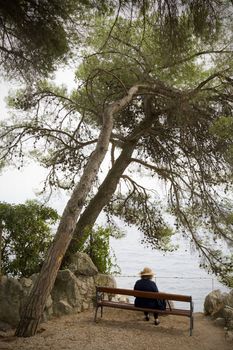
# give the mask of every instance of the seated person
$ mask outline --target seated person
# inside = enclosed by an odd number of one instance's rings
[[[135,282],[134,290],[145,291],[154,292],[158,292],[158,289],[156,284],[152,279],[154,275],[154,273],[150,268],[146,267],[140,273],[141,279]],[[166,308],[166,304],[163,305],[163,301],[161,300],[151,299],[136,297],[134,303],[136,307],[148,308],[155,309],[164,309]],[[154,312],[153,315],[154,315],[155,325],[159,325],[160,322],[158,318],[158,314]],[[147,321],[149,321],[149,314],[148,312],[144,312],[146,322]]]

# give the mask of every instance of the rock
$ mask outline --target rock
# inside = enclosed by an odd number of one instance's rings
[[[226,331],[227,336],[232,339],[233,321],[233,309],[232,305],[233,293],[232,289],[229,293],[221,293],[220,290],[216,290],[210,293],[209,293],[205,299],[204,308],[206,314],[211,316],[215,318],[214,322],[215,324],[223,327]]]
[[[60,300],[56,305],[56,315],[59,316],[66,314],[71,314],[73,313],[73,309],[71,305],[65,300]]]
[[[232,308],[227,305],[226,305],[223,310],[223,316],[226,321],[226,324],[229,328],[229,324],[230,326],[232,321],[233,324],[233,308]],[[230,327],[231,329],[231,326]]]
[[[213,317],[221,317],[223,312],[224,306],[224,300],[225,296],[221,294],[221,291],[219,290],[214,290],[206,296],[204,303],[204,313],[205,311],[206,315],[210,315]]]
[[[233,331],[233,317],[230,321],[229,319],[228,325],[228,329]]]
[[[75,312],[75,309],[81,310],[81,296],[76,276],[69,270],[62,270],[58,272],[58,273],[51,295],[53,302],[53,311],[55,315],[60,315],[61,313],[62,308],[60,304],[60,301],[64,301],[68,304],[73,308],[74,308],[73,312]],[[65,312],[67,312],[68,308],[67,309],[66,307]],[[63,302],[62,305],[64,304]]]
[[[226,339],[232,342],[233,340],[233,331],[227,331],[226,335]]]
[[[32,279],[33,284],[34,284],[39,275],[39,273],[36,273],[32,275],[30,277],[31,281]]]
[[[233,288],[228,294],[227,303],[226,304],[231,307],[233,308]]]
[[[113,288],[115,288],[117,287],[115,278],[109,275],[103,274],[99,274],[96,276],[94,276],[95,285],[98,286]],[[117,296],[114,294],[107,294],[108,300],[115,300],[113,299]],[[94,299],[95,301],[95,298]]]
[[[51,296],[50,294],[48,298],[47,298],[45,307],[48,309],[52,307],[53,301],[51,297]]]
[[[46,301],[45,309],[43,313],[44,320],[46,320],[50,319],[53,315],[53,301],[51,297],[51,296],[50,294]]]
[[[23,277],[23,279],[22,277],[19,281],[21,284],[23,288],[31,288],[33,286],[33,282],[32,279]]]
[[[95,296],[95,286],[94,277],[82,276],[80,275],[78,279],[77,277],[77,281],[79,288],[79,289],[81,296],[82,301],[86,301],[90,304],[92,304],[94,300]]]
[[[99,286],[103,286],[112,288],[116,288],[116,282],[115,278],[109,275],[103,274],[99,274],[95,276],[94,277],[95,285]]]
[[[5,332],[6,332],[12,329],[12,326],[9,324],[5,322],[0,321],[0,331]]]
[[[225,318],[219,318],[221,317],[217,318],[214,320],[214,324],[217,326],[223,327],[223,329],[226,325],[226,321]]]
[[[83,311],[89,309],[89,304],[87,302],[83,302],[82,307],[82,309]]]
[[[23,288],[21,284],[20,284],[18,280],[10,277],[3,276],[1,279],[0,284],[0,320],[13,326],[15,326],[18,324],[20,315],[19,316],[21,300],[23,296]]]
[[[69,270],[73,272],[76,276],[82,275],[87,276],[94,276],[98,274],[98,270],[90,258],[86,253],[77,252],[77,253],[73,255],[70,265],[68,267]]]
[[[53,311],[54,315],[60,315],[62,311],[72,313],[79,312],[86,309],[90,308],[93,304],[95,293],[95,288],[94,277],[81,275],[77,278],[70,270],[59,271],[51,296],[53,301]],[[72,310],[66,305],[71,306]],[[62,301],[62,307],[60,302]],[[63,307],[66,306],[66,308]]]

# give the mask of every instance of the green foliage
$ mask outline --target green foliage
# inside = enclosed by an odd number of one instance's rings
[[[125,18],[119,17],[117,23],[113,24],[113,20],[105,17],[98,17],[93,27],[87,34],[82,54],[85,58],[76,71],[76,79],[84,83],[83,89],[75,90],[71,96],[79,105],[86,106],[85,114],[89,115],[89,105],[101,114],[103,105],[115,99],[121,98],[129,87],[140,82],[146,83],[155,83],[159,79],[178,88],[183,89],[184,87],[192,88],[205,79],[212,73],[213,65],[217,66],[217,61],[215,56],[208,56],[209,60],[208,69],[204,60],[197,53],[213,51],[212,43],[204,43],[197,38],[189,27],[186,16],[182,20],[183,32],[187,34],[187,38],[182,38],[182,49],[172,52],[164,42],[165,38],[161,36],[158,14],[151,13],[146,18],[144,22],[141,17],[130,21]],[[221,70],[229,63],[229,57],[225,58],[223,51],[221,57]],[[129,128],[130,122],[134,125],[133,112],[125,123]],[[122,127],[122,118],[119,123]],[[111,29],[111,36],[108,35]]]
[[[91,31],[95,32],[96,27],[95,18],[103,14],[102,27],[107,27],[96,41],[97,50],[104,47],[109,40],[119,29],[118,24],[131,16],[125,31],[121,31],[123,39],[126,39],[133,26],[139,21],[141,29],[137,34],[141,43],[151,31],[149,27],[157,34],[156,42],[160,47],[160,56],[169,63],[174,62],[182,52],[186,52],[193,38],[210,43],[218,38],[222,23],[226,25],[227,16],[221,16],[224,11],[231,10],[229,2],[225,5],[218,1],[202,1],[198,0],[188,1],[179,0],[125,1],[118,2],[110,0],[81,0],[77,1],[73,0],[37,0],[12,0],[7,2],[0,0],[0,33],[2,40],[0,51],[1,61],[8,74],[28,77],[30,73],[36,73],[47,74],[55,69],[57,63],[65,62],[68,57],[76,54],[77,48],[83,47],[83,39]],[[108,18],[113,18],[111,25],[108,25]]]
[[[105,274],[113,273],[115,274],[120,273],[120,269],[116,262],[116,258],[114,253],[111,249],[110,244],[110,236],[118,239],[122,238],[123,234],[117,229],[112,227],[106,228],[99,226],[95,229],[89,230],[88,240],[84,244],[83,251],[88,254],[98,269],[99,273],[107,273]]]
[[[42,96],[48,97],[52,96],[60,98],[65,98],[67,94],[67,89],[64,85],[57,86],[53,83],[46,80],[39,80],[34,86],[30,88],[30,91],[24,88],[11,92],[10,93],[7,98],[7,103],[10,108],[15,109],[26,111],[32,110],[36,105],[42,98]],[[34,121],[33,125],[36,125],[36,121]]]
[[[27,277],[39,271],[44,258],[52,238],[51,229],[51,225],[55,224],[59,217],[56,211],[52,208],[43,206],[38,202],[33,200],[29,200],[22,204],[15,205],[2,202],[0,205],[0,221],[2,229],[2,245],[1,249],[2,253],[2,272],[5,274],[9,274],[15,276],[22,276]]]
[[[165,251],[173,251],[177,248],[171,243],[171,237],[175,232],[166,222],[163,217],[164,209],[160,203],[154,199],[150,198],[138,190],[138,193],[128,193],[122,196],[120,194],[113,196],[106,209],[109,214],[119,217],[130,225],[135,225],[144,235],[142,241],[143,244],[158,249]]]
[[[233,255],[232,253],[227,255],[227,254],[224,255],[221,249],[213,249],[208,253],[214,255],[216,261],[214,265],[211,270],[208,261],[208,257],[204,258],[203,256],[199,265],[200,267],[205,269],[208,273],[213,272],[218,277],[220,281],[228,287],[231,288],[233,287]]]
[[[219,143],[218,146],[219,150],[223,152],[225,156],[226,161],[232,166],[233,166],[233,117],[231,116],[222,116],[213,122],[213,123],[210,127],[210,131],[217,139]]]
[[[233,289],[233,276],[225,275],[226,276],[222,277],[221,281],[227,286],[232,289]]]
[[[57,64],[65,61],[70,52],[72,46],[77,45],[80,41],[78,26],[85,24],[85,16],[92,13],[107,11],[108,2],[100,1],[96,5],[96,1],[88,0],[62,0],[40,0],[36,1],[32,0],[12,0],[10,1],[0,0],[0,25],[1,45],[0,52],[1,62],[7,73],[14,77],[15,74],[29,78],[29,73],[47,74],[55,69]],[[77,23],[76,27],[73,23]]]
[[[222,116],[216,120],[213,124],[211,128],[212,133],[224,140],[232,140],[233,138],[233,120],[232,116]]]

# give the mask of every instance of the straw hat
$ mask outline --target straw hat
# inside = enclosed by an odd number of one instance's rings
[[[139,273],[141,276],[154,276],[155,274],[150,268],[146,267]]]

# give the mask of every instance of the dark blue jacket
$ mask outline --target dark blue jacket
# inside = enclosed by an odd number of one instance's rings
[[[155,282],[149,279],[144,279],[142,278],[135,283],[134,290],[144,291],[157,292],[159,291]],[[159,302],[155,299],[149,299],[136,297],[134,302],[135,306],[145,308],[151,308],[162,309],[162,308]]]

